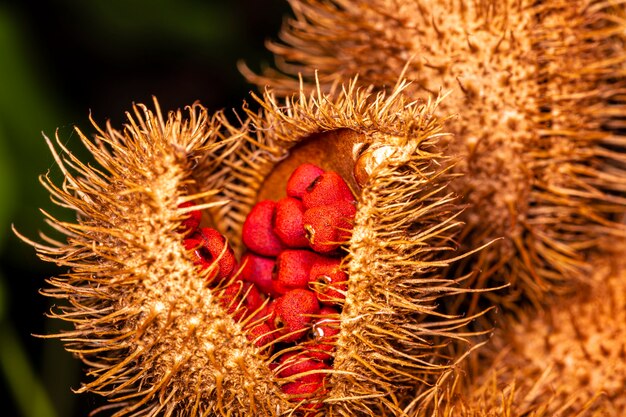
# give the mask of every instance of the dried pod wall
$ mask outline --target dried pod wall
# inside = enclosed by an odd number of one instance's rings
[[[62,235],[61,240],[46,237],[44,243],[31,242],[42,259],[67,268],[67,273],[50,279],[44,294],[60,300],[61,306],[50,315],[73,324],[74,329],[55,336],[64,341],[66,349],[82,359],[88,368],[88,379],[78,391],[98,393],[112,402],[103,408],[115,415],[206,415],[232,409],[248,415],[270,414],[280,403],[280,397],[272,394],[271,373],[255,348],[248,343],[235,322],[226,315],[206,283],[206,278],[191,261],[177,231],[191,209],[179,206],[188,201],[211,207],[211,195],[219,191],[208,186],[202,194],[197,194],[192,168],[203,153],[227,154],[233,142],[219,140],[218,121],[198,104],[184,112],[174,112],[164,119],[158,107],[153,111],[137,105],[122,132],[109,127],[99,132],[94,141],[77,132],[100,166],[96,168],[82,163],[57,140],[61,152],[52,150],[65,178],[62,185],[56,186],[44,176],[43,181],[55,202],[76,212],[78,222],[69,224],[49,218],[50,223]],[[274,397],[273,403],[262,400]]]

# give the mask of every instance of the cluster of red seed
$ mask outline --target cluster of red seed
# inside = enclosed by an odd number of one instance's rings
[[[325,370],[331,369],[336,338],[339,331],[339,317],[347,289],[347,274],[341,269],[342,246],[350,237],[356,208],[354,197],[349,187],[340,175],[332,171],[325,171],[313,164],[303,164],[294,171],[288,180],[286,190],[287,196],[277,202],[268,200],[257,203],[248,214],[243,226],[243,241],[248,250],[243,256],[239,269],[232,250],[223,236],[212,228],[199,228],[201,212],[192,212],[182,224],[185,247],[193,254],[195,263],[202,268],[214,268],[214,273],[210,274],[209,285],[220,286],[219,298],[222,305],[243,327],[252,343],[268,352],[277,351],[272,367],[277,376],[287,381],[280,389],[295,402],[302,402],[300,409],[312,416],[321,406],[319,399],[325,392]]]

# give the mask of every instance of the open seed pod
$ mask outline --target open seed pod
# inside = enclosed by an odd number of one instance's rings
[[[572,292],[581,281],[587,281],[591,270],[588,259],[607,237],[623,236],[626,228],[618,221],[626,210],[625,188],[626,178],[626,142],[623,119],[626,109],[624,100],[625,22],[624,3],[598,0],[514,1],[389,1],[297,0],[290,2],[296,17],[288,20],[280,36],[283,42],[268,44],[277,57],[277,69],[258,76],[244,69],[250,80],[289,94],[302,80],[313,89],[318,78],[320,84],[329,86],[338,78],[359,74],[360,82],[387,90],[401,73],[413,83],[409,95],[416,96],[441,89],[453,91],[440,107],[446,113],[459,113],[459,121],[452,126],[449,152],[462,158],[454,170],[466,174],[452,185],[468,206],[462,217],[466,224],[461,241],[472,245],[503,235],[507,240],[480,253],[473,264],[482,266],[471,285],[476,288],[504,281],[512,284],[510,291],[489,294],[505,307],[517,310],[520,297],[540,305],[547,294]]]
[[[65,178],[61,187],[42,177],[55,202],[76,212],[78,221],[69,224],[47,217],[62,239],[44,238],[44,243],[31,242],[41,258],[69,269],[65,274],[50,279],[43,294],[59,299],[61,306],[50,315],[73,324],[74,329],[55,335],[88,366],[88,381],[78,390],[106,396],[115,416],[312,415],[416,415],[431,407],[445,381],[451,380],[461,360],[479,344],[482,332],[468,328],[474,316],[447,314],[447,301],[464,292],[462,278],[450,279],[443,274],[450,264],[464,257],[453,240],[462,225],[458,219],[462,209],[448,190],[454,162],[440,151],[440,143],[447,135],[443,120],[434,115],[439,101],[418,102],[404,99],[402,83],[388,96],[354,88],[354,83],[332,95],[302,95],[279,106],[270,93],[259,99],[264,109],[240,126],[231,126],[221,114],[211,118],[199,104],[163,117],[157,105],[154,112],[138,104],[123,131],[101,128],[93,141],[78,133],[100,167],[84,164],[57,140],[57,146],[50,145]],[[231,291],[242,269],[220,280],[219,260],[227,256],[229,243],[237,254],[242,254],[241,227],[256,201],[274,197],[277,185],[283,186],[288,165],[305,161],[342,172],[357,198],[352,237],[342,242],[343,267],[349,276],[345,298],[333,308],[341,310],[332,316],[338,329],[329,366],[308,371],[307,376],[323,375],[323,394],[308,403],[284,387],[294,379],[275,369],[279,354],[298,350],[282,341],[262,343],[244,314],[241,288]],[[203,209],[202,225],[214,227],[226,236],[215,262],[205,269],[193,263],[198,243],[188,244],[186,226],[199,219],[198,211]]]
[[[402,83],[388,96],[357,89],[354,83],[327,96],[317,92],[309,97],[303,94],[280,104],[269,93],[259,100],[264,110],[259,115],[248,112],[253,128],[248,134],[249,146],[238,148],[223,192],[229,203],[215,210],[216,224],[230,225],[225,232],[233,243],[241,233],[241,221],[256,201],[279,198],[291,171],[302,163],[313,163],[342,174],[357,195],[357,208],[351,240],[345,243],[345,267],[349,276],[347,297],[342,305],[341,324],[325,405],[328,415],[412,415],[424,411],[439,387],[469,351],[480,332],[467,330],[474,317],[458,312],[448,314],[447,307],[457,295],[471,291],[461,286],[466,277],[453,279],[442,274],[454,260],[467,256],[457,251],[454,238],[461,226],[457,219],[462,210],[447,186],[459,175],[451,173],[455,162],[441,151],[441,143],[447,136],[443,122],[434,115],[439,101],[425,103],[407,102],[401,94],[407,85]]]

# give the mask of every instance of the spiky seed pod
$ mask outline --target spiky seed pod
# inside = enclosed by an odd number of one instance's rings
[[[349,277],[347,296],[342,306],[341,323],[329,384],[330,390],[324,402],[328,416],[413,415],[422,410],[478,339],[478,334],[466,330],[473,317],[447,314],[444,300],[465,292],[459,280],[449,278],[442,273],[460,255],[453,240],[461,225],[458,219],[461,209],[447,187],[456,174],[452,174],[453,160],[440,152],[440,143],[447,135],[442,122],[434,113],[440,101],[422,103],[406,100],[402,94],[407,85],[401,82],[389,96],[356,88],[354,82],[342,89],[336,88],[328,95],[318,92],[307,96],[304,92],[279,104],[270,92],[258,99],[264,110],[259,114],[249,112],[251,129],[247,134],[248,146],[237,148],[222,194],[230,201],[213,216],[219,224],[237,225],[257,200],[279,199],[292,169],[306,162],[339,172],[351,185],[357,196],[357,210],[351,240],[345,244],[347,254],[344,260]],[[357,181],[354,176],[355,162],[363,156],[362,149],[384,149],[386,158],[369,160],[366,176]],[[241,230],[239,226],[227,232],[231,241],[235,241]]]
[[[459,381],[455,389],[451,391],[450,400],[441,411],[441,415],[466,417],[481,416],[519,416],[523,415],[544,416],[588,416],[621,417],[626,409],[626,281],[626,264],[623,255],[626,251],[626,244],[621,242],[614,246],[610,257],[604,256],[592,260],[597,267],[591,277],[586,291],[556,302],[538,315],[526,310],[519,322],[506,324],[487,348],[480,350],[479,355],[486,355],[491,363],[487,369]]]
[[[89,380],[77,391],[101,394],[112,403],[104,409],[118,409],[114,416],[130,415],[137,416],[276,415],[287,407],[267,365],[266,355],[249,343],[241,327],[220,307],[217,292],[209,291],[207,276],[217,272],[211,267],[201,273],[184,247],[180,227],[190,210],[214,207],[221,202],[214,199],[219,181],[197,183],[193,169],[206,154],[213,155],[213,161],[226,157],[239,142],[224,140],[218,130],[219,122],[198,104],[171,114],[164,119],[155,101],[155,112],[140,105],[134,107],[134,114],[128,114],[128,123],[122,133],[110,127],[100,130],[92,142],[78,130],[79,137],[101,167],[95,168],[81,162],[57,141],[61,154],[49,143],[65,178],[61,187],[55,186],[47,176],[42,179],[56,203],[75,211],[79,217],[76,223],[62,222],[48,216],[49,222],[66,238],[61,241],[46,238],[47,244],[32,243],[42,259],[69,268],[67,273],[50,279],[43,294],[66,301],[51,316],[74,324],[74,329],[58,335],[65,343],[66,349],[80,357],[88,367]],[[181,202],[194,201],[192,206],[180,208]]]
[[[438,143],[448,135],[434,113],[439,102],[407,101],[402,94],[405,84],[400,83],[390,96],[357,89],[354,82],[330,95],[299,95],[281,108],[269,92],[260,100],[264,110],[236,128],[219,115],[210,119],[203,108],[194,104],[185,116],[178,110],[164,119],[157,105],[155,112],[137,105],[122,133],[108,126],[91,141],[78,131],[85,146],[94,156],[101,168],[84,165],[57,141],[63,155],[50,146],[65,177],[62,187],[55,186],[46,176],[43,181],[57,203],[77,212],[76,224],[48,219],[66,241],[45,238],[47,245],[30,241],[42,259],[69,268],[66,274],[50,279],[44,294],[66,301],[52,316],[73,323],[74,330],[56,335],[89,366],[88,380],[79,391],[99,393],[111,401],[116,416],[288,415],[300,407],[279,388],[294,379],[278,378],[269,368],[275,357],[267,357],[267,348],[253,346],[245,324],[227,313],[230,281],[209,289],[215,268],[199,269],[184,246],[181,225],[187,212],[204,208],[211,213],[205,220],[221,230],[241,253],[241,225],[254,202],[272,195],[286,182],[285,169],[304,160],[345,173],[359,197],[351,241],[345,242],[348,289],[341,313],[332,370],[315,370],[329,375],[322,413],[330,415],[412,415],[432,403],[432,399],[460,362],[476,346],[481,334],[467,329],[474,317],[447,314],[445,300],[469,291],[461,286],[462,279],[451,279],[443,274],[450,264],[466,255],[457,251],[454,238],[461,226],[458,217],[462,209],[448,190],[453,161],[440,152]],[[355,164],[351,149],[387,149],[385,159],[371,159],[358,187],[352,174]]]
[[[599,0],[511,1],[494,0],[484,1],[295,0],[291,2],[295,15],[281,32],[282,43],[269,43],[269,48],[276,54],[278,71],[269,71],[262,77],[243,70],[253,82],[290,94],[300,81],[294,77],[298,73],[313,90],[317,76],[323,86],[330,86],[335,79],[358,74],[361,82],[389,90],[400,73],[413,82],[413,96],[445,90],[455,90],[441,105],[442,112],[460,115],[450,132],[454,134],[449,153],[464,156],[455,169],[466,174],[451,185],[469,206],[463,218],[467,224],[462,241],[472,244],[502,235],[508,239],[480,255],[481,272],[472,286],[481,286],[493,279],[510,281],[514,287],[499,302],[513,309],[520,295],[539,303],[547,293],[570,291],[589,274],[588,257],[605,236],[624,235],[625,227],[616,221],[625,212],[626,146],[623,118],[626,108],[623,93],[626,83],[624,74],[626,13],[624,3]]]

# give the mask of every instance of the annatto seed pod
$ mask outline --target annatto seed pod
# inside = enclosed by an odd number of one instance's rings
[[[586,281],[592,271],[588,261],[603,241],[624,235],[625,227],[619,220],[626,210],[626,139],[624,135],[626,36],[626,7],[623,1],[585,0],[516,1],[398,0],[295,0],[290,2],[296,16],[288,20],[280,36],[282,43],[270,43],[269,48],[276,54],[278,70],[258,76],[244,68],[244,73],[260,86],[268,86],[287,96],[303,82],[306,88],[328,88],[336,79],[358,75],[361,83],[383,90],[391,89],[400,73],[413,83],[407,94],[415,98],[441,90],[453,92],[440,106],[444,113],[460,115],[451,129],[449,154],[462,157],[454,171],[466,174],[450,185],[468,206],[462,217],[466,224],[461,241],[471,246],[501,236],[507,239],[481,253],[474,262],[482,271],[467,283],[475,288],[497,282],[512,283],[510,290],[498,294],[499,305],[517,310],[521,298],[540,305],[548,294],[572,292],[578,283]],[[386,150],[367,150],[376,159],[385,159]]]
[[[479,344],[482,332],[469,326],[475,317],[448,312],[448,301],[468,291],[459,280],[444,275],[446,268],[466,255],[458,251],[454,239],[461,227],[458,217],[462,209],[447,188],[452,177],[453,160],[441,154],[439,144],[447,135],[443,120],[434,115],[439,102],[405,100],[401,82],[390,96],[357,89],[354,82],[330,95],[305,94],[278,104],[270,93],[259,99],[264,109],[258,114],[248,111],[251,121],[233,127],[220,113],[211,118],[199,104],[164,117],[160,111],[137,105],[122,132],[108,126],[92,140],[77,132],[99,165],[98,169],[81,162],[57,140],[62,155],[49,144],[66,179],[57,187],[46,176],[42,180],[56,202],[77,212],[75,224],[48,219],[64,237],[32,243],[41,258],[67,268],[67,273],[50,279],[44,294],[66,302],[52,316],[73,323],[74,330],[57,335],[88,366],[88,379],[79,391],[97,393],[107,398],[116,416],[204,416],[209,415],[262,416],[297,415],[300,406],[319,415],[347,416],[414,415],[426,409],[455,371],[460,361]],[[348,181],[357,198],[355,219],[350,241],[342,243],[348,284],[345,301],[332,305],[339,314],[338,333],[324,342],[334,341],[332,369],[317,369],[299,379],[278,377],[273,371],[277,358],[271,356],[269,326],[261,321],[268,305],[251,315],[238,309],[244,294],[230,290],[251,287],[235,283],[238,278],[214,280],[215,268],[198,266],[184,244],[181,225],[192,210],[204,210],[202,227],[211,226],[223,234],[239,257],[244,251],[240,229],[255,202],[275,198],[279,187],[284,191],[289,172],[305,161],[339,173]],[[368,162],[365,176],[354,177],[353,149],[364,145],[386,149],[385,157]],[[315,380],[315,390],[324,393],[310,402],[295,402],[306,387],[307,380]]]
[[[279,103],[270,92],[257,99],[264,110],[259,115],[249,111],[250,129],[232,134],[245,137],[248,143],[233,152],[232,171],[225,173],[223,195],[230,202],[213,210],[216,223],[230,226],[225,232],[234,243],[241,232],[241,221],[257,201],[280,200],[293,170],[307,163],[340,173],[356,195],[356,213],[351,239],[343,244],[345,255],[343,262],[349,277],[346,299],[340,303],[341,330],[337,337],[333,366],[329,377],[322,415],[343,416],[413,415],[426,410],[440,388],[479,339],[479,330],[467,326],[476,318],[455,310],[453,315],[448,309],[456,296],[471,291],[462,287],[463,278],[455,279],[444,274],[455,258],[465,257],[456,248],[454,237],[462,225],[456,220],[462,210],[446,187],[457,174],[451,173],[455,162],[440,151],[440,143],[447,135],[442,124],[448,120],[435,117],[438,102],[406,102],[402,93],[407,84],[399,83],[391,95],[372,95],[369,90],[357,89],[354,82],[325,96],[319,92],[308,96],[303,94]],[[357,168],[362,147],[384,150],[385,158],[371,158],[365,167]]]

